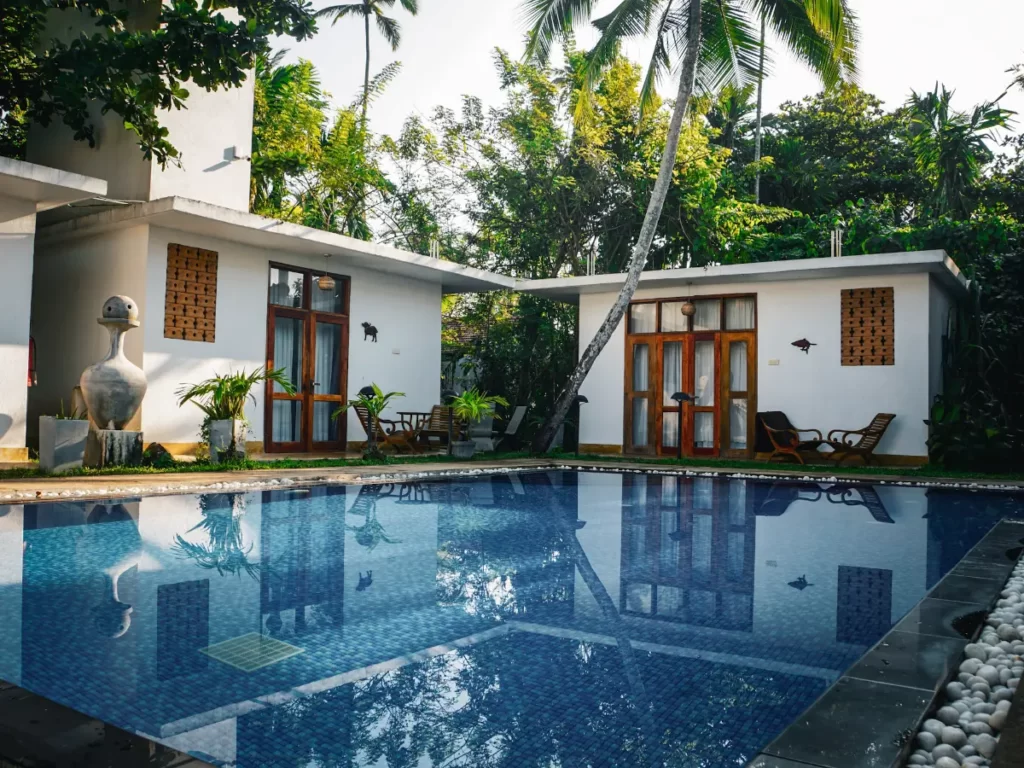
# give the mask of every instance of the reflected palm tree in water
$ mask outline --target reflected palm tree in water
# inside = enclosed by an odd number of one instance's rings
[[[357,543],[371,551],[381,543],[393,544],[400,543],[401,539],[390,537],[386,532],[383,526],[377,519],[376,502],[382,494],[383,485],[366,485],[361,487],[357,499],[347,514],[363,515],[365,519],[361,526],[345,525],[346,530],[353,532]]]
[[[171,551],[178,557],[192,560],[202,568],[217,571],[220,575],[245,573],[254,579],[259,579],[259,566],[247,558],[253,547],[252,543],[245,547],[241,527],[241,519],[245,511],[244,495],[238,494],[202,496],[199,501],[204,518],[187,532],[205,531],[208,543],[194,543],[177,534]]]

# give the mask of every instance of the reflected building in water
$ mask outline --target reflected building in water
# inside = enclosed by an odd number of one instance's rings
[[[630,766],[626,745],[653,731],[640,713],[649,712],[677,744],[717,744],[699,729],[715,719],[716,691],[743,683],[751,692],[735,717],[793,717],[911,607],[1006,509],[988,509],[971,495],[906,488],[800,484],[642,474],[541,472],[461,481],[137,499],[111,504],[48,504],[0,507],[0,678],[182,750],[245,767],[314,751],[321,765],[384,765],[393,746],[437,756],[461,743],[478,744],[462,764],[488,764],[499,741],[508,760],[527,746],[560,761],[583,760],[595,745]],[[298,652],[246,671],[207,652],[229,641],[261,653],[261,638],[273,638]],[[521,742],[504,744],[499,726],[533,712]],[[588,747],[572,741],[584,720],[592,730]],[[394,706],[408,715],[394,721]]]

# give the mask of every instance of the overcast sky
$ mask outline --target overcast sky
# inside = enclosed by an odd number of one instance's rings
[[[911,89],[929,90],[937,80],[956,90],[954,105],[962,109],[998,96],[1012,78],[1004,70],[1024,60],[1024,2],[1017,0],[849,0],[860,18],[860,85],[893,107],[903,102]],[[517,58],[522,55],[525,29],[518,0],[419,0],[420,12],[413,18],[396,3],[392,14],[402,25],[402,43],[394,54],[375,29],[371,29],[371,73],[393,60],[402,61],[402,72],[370,111],[375,130],[396,134],[407,116],[414,113],[426,115],[439,103],[457,109],[462,93],[481,97],[486,107],[500,102],[501,96],[492,61],[494,47],[501,47]],[[312,41],[285,43],[292,59],[298,56],[311,60],[320,71],[324,85],[338,105],[354,100],[362,84],[364,44],[362,23],[355,18],[346,18],[334,26],[321,22],[321,31]],[[797,99],[820,90],[815,78],[776,46],[775,67],[765,86],[766,110],[772,110],[784,101]],[[1018,89],[1004,98],[1003,105],[1024,114],[1024,92]],[[639,42],[625,51],[638,62],[650,56],[649,46]],[[599,14],[616,3],[603,0]],[[314,0],[317,8],[330,4],[322,0]],[[671,92],[675,87],[668,83],[661,92]],[[590,42],[585,35],[579,35],[580,43]]]

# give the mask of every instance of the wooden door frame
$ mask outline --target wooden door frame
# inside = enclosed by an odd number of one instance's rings
[[[718,433],[721,446],[720,456],[731,458],[749,458],[753,453],[757,407],[757,336],[755,331],[722,331],[721,336],[721,371],[722,377],[719,396],[722,404],[721,417]],[[730,404],[732,398],[741,395],[747,400],[747,449],[733,449],[729,448],[730,438]],[[730,367],[729,344],[740,341],[747,342],[747,375],[748,389],[742,393],[738,390],[734,393],[730,388]]]
[[[714,342],[715,406],[698,407],[691,402],[684,403],[680,439],[683,443],[683,456],[692,456],[745,458],[752,455],[754,442],[754,426],[757,404],[757,342],[758,308],[757,294],[736,293],[732,294],[701,294],[689,296],[642,299],[631,302],[625,314],[623,429],[623,453],[634,455],[656,455],[675,456],[679,447],[663,448],[661,444],[665,407],[662,392],[664,369],[663,346],[665,342],[682,341],[684,366],[682,381],[682,391],[695,395],[694,346],[697,341],[710,340]],[[729,404],[728,367],[725,358],[728,344],[737,339],[748,340],[748,381],[750,388],[746,395],[748,402],[747,447],[745,451],[728,449],[728,408]],[[650,390],[642,395],[650,398],[648,417],[649,445],[641,449],[632,446],[632,401],[637,395],[632,391],[633,371],[633,346],[638,343],[647,344],[652,356],[649,360]],[[662,303],[679,301],[719,300],[719,330],[694,332],[692,319],[687,322],[688,330],[661,332]],[[727,299],[753,299],[753,329],[726,330]],[[697,449],[693,447],[694,412],[713,412],[716,420],[713,430],[715,447],[708,449]],[[636,334],[630,330],[632,305],[655,304],[655,331]]]
[[[295,317],[304,321],[301,339],[303,356],[296,396],[292,397],[273,392],[273,385],[269,382],[265,385],[264,422],[264,453],[274,453],[323,451],[344,451],[347,446],[347,418],[339,418],[339,438],[337,443],[313,443],[313,407],[316,397],[313,393],[313,379],[315,372],[315,334],[316,322],[332,322],[342,326],[340,357],[340,395],[332,398],[344,403],[347,399],[351,282],[350,276],[327,272],[342,286],[343,313],[322,312],[310,308],[314,275],[324,274],[324,270],[318,270],[271,261],[268,265],[267,281],[266,370],[273,369],[274,321],[275,316]],[[273,441],[273,400],[296,400],[302,403],[301,438],[298,442],[281,443]],[[302,307],[290,307],[270,303],[270,272],[273,268],[303,275]]]
[[[656,371],[657,337],[653,334],[640,337],[627,337],[625,374],[624,405],[624,422],[623,441],[624,451],[636,455],[656,455],[657,437],[655,431],[656,395],[660,395],[660,384],[656,387]],[[648,399],[648,445],[638,449],[632,445],[633,410],[632,402],[639,397]],[[638,344],[645,344],[648,349],[648,390],[633,391],[633,347]]]

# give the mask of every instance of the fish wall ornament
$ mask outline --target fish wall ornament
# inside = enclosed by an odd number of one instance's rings
[[[792,346],[796,347],[802,351],[806,354],[809,353],[809,347],[818,345],[815,343],[809,342],[805,337],[796,341],[792,342]]]

